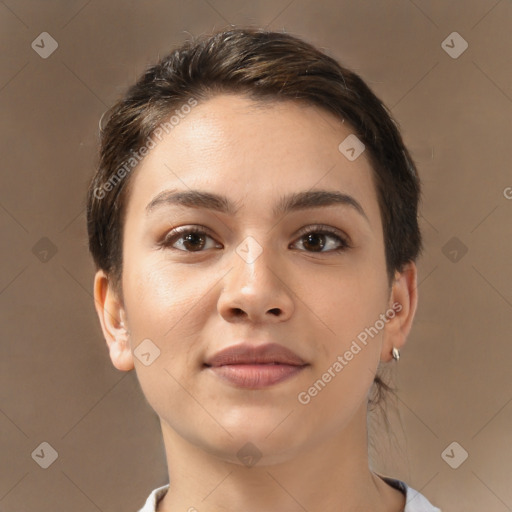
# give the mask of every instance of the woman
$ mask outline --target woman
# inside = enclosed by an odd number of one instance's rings
[[[113,108],[102,134],[100,162],[88,194],[88,239],[97,269],[94,284],[95,304],[114,366],[123,371],[135,370],[147,401],[159,416],[166,452],[170,484],[152,491],[142,511],[352,511],[397,512],[440,511],[405,483],[369,470],[366,415],[373,396],[381,397],[388,388],[378,374],[380,364],[396,360],[410,330],[417,305],[417,259],[423,246],[417,220],[420,185],[415,166],[387,109],[358,76],[307,43],[290,35],[253,29],[231,29],[183,45],[149,69]]]

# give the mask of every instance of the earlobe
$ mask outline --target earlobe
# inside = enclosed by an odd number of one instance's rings
[[[94,292],[95,306],[100,322],[104,337],[108,346],[110,357],[114,366],[119,370],[124,371],[131,371],[134,367],[133,355],[130,346],[129,333],[125,325],[125,312],[121,301],[104,271],[100,270],[96,272],[94,283]]]
[[[387,362],[393,359],[398,360],[396,356],[398,351],[404,346],[408,335],[412,327],[413,320],[416,312],[418,299],[417,284],[417,269],[414,262],[409,262],[404,268],[402,272],[396,272],[390,295],[389,306],[394,312],[393,316],[387,323],[384,332],[381,357],[382,361]]]

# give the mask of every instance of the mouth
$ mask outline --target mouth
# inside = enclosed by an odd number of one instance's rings
[[[218,352],[204,363],[204,368],[232,385],[242,388],[255,389],[262,389],[277,384],[297,375],[310,365],[292,351],[278,344],[272,343],[258,346],[243,344],[232,346]]]

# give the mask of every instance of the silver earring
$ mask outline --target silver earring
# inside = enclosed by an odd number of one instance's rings
[[[398,348],[393,347],[392,352],[393,360],[394,358],[397,362],[398,361],[400,357],[400,352]]]

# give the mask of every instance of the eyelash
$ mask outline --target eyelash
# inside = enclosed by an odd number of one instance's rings
[[[204,250],[194,251],[183,250],[172,247],[174,243],[189,234],[198,234],[205,235],[213,239],[208,228],[200,225],[193,226],[176,228],[165,235],[163,239],[157,244],[162,248],[168,248],[187,253],[204,252]],[[326,251],[304,251],[316,254],[329,253],[337,253],[345,251],[351,247],[346,237],[342,236],[337,230],[328,226],[318,225],[305,227],[299,234],[297,240],[299,240],[312,233],[324,235],[328,235],[331,237],[336,238],[341,245],[338,248]]]
[[[337,253],[345,251],[351,247],[346,237],[340,234],[340,232],[334,228],[328,226],[318,225],[314,225],[304,228],[299,234],[297,240],[299,240],[308,235],[313,233],[323,235],[327,235],[331,237],[336,239],[340,243],[340,247],[327,251],[307,251],[305,252],[318,253]]]

